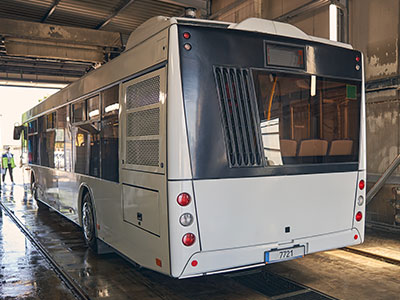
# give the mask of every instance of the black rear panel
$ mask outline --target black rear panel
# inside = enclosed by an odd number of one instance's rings
[[[179,36],[183,93],[193,177],[199,179],[300,174],[353,171],[358,169],[358,162],[290,165],[274,166],[266,166],[262,152],[259,123],[252,71],[257,70],[277,70],[295,74],[313,74],[333,78],[362,81],[362,69],[356,70],[356,58],[361,56],[360,52],[343,48],[290,38],[244,31],[184,25],[179,25],[178,32]],[[299,46],[304,49],[304,68],[296,68],[267,66],[266,42]],[[190,33],[190,39],[183,38],[184,32]],[[185,43],[190,43],[191,50],[184,49]]]

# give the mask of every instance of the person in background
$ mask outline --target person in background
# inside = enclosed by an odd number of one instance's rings
[[[15,168],[14,156],[10,151],[10,147],[7,147],[6,150],[6,154],[5,152],[2,156],[2,164],[3,172],[4,172],[2,176],[3,184],[5,184],[5,179],[7,171],[8,169],[10,176],[10,178],[13,186],[15,184],[13,178],[13,173],[12,175],[13,168]]]

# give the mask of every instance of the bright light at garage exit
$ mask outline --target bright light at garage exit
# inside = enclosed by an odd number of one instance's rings
[[[21,118],[23,113],[39,103],[39,101],[44,99],[57,92],[60,88],[49,88],[25,87],[5,86],[0,83],[0,153],[2,153],[5,146],[20,147],[20,141],[13,140],[13,128],[15,123],[21,124]]]

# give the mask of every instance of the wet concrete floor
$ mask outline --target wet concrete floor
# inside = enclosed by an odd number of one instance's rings
[[[367,253],[374,254],[399,261],[397,265],[376,259],[348,252],[340,249],[313,254],[300,259],[273,265],[270,266],[269,271],[280,275],[338,298],[351,300],[356,299],[385,299],[389,300],[400,299],[400,234],[368,229],[366,231],[366,239],[363,244],[351,247]]]
[[[391,259],[394,259],[400,262],[400,231],[393,231],[393,232],[381,230],[372,227],[366,229],[366,239],[363,244],[352,247],[352,248],[363,251],[369,253],[374,254]]]
[[[55,260],[73,277],[76,282],[84,288],[92,299],[197,299],[201,300],[220,299],[273,299],[254,287],[253,280],[259,286],[276,284],[269,279],[268,274],[278,274],[337,298],[342,299],[400,299],[400,266],[386,263],[341,250],[337,250],[309,255],[302,259],[271,265],[255,270],[255,276],[240,273],[235,277],[222,275],[218,275],[182,280],[173,279],[146,269],[138,268],[116,254],[97,256],[88,250],[82,239],[82,233],[77,226],[53,211],[38,211],[35,203],[21,184],[14,187],[7,185],[2,201],[19,219],[50,253]],[[51,273],[44,260],[21,234],[19,242],[14,237],[19,231],[7,217],[2,215],[0,257],[1,261],[0,280],[6,282],[0,286],[0,300],[10,296],[19,299],[71,299],[71,296],[61,282],[56,283],[57,276],[43,278],[43,274]],[[284,298],[288,299],[323,299],[323,296],[306,297],[312,293],[302,293],[300,298]],[[12,262],[13,251],[21,253],[14,258],[14,267],[7,267],[8,262]],[[52,297],[45,298],[47,294],[55,293]],[[380,241],[374,243],[385,247]],[[394,250],[396,245],[388,242]],[[25,282],[28,287],[24,290]],[[258,277],[257,272],[263,275]],[[19,289],[13,288],[19,285]],[[18,266],[23,266],[22,270]]]
[[[45,259],[24,235],[10,218],[0,210],[0,299],[50,299],[54,300],[59,299],[75,299],[75,298],[53,270]],[[5,193],[4,197],[12,198],[12,189],[10,188]]]

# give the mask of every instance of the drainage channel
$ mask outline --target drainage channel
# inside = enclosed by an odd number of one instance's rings
[[[300,284],[278,275],[264,270],[265,271],[255,271],[241,272],[231,275],[227,275],[242,285],[257,291],[273,300],[333,300],[337,299],[306,286]]]
[[[59,264],[54,260],[50,254],[34,237],[26,228],[18,218],[14,214],[9,208],[0,201],[1,208],[7,215],[17,226],[29,240],[46,259],[60,279],[62,280],[75,296],[78,299],[86,300],[90,300],[90,298],[86,292],[81,288],[69,274],[65,272]]]

